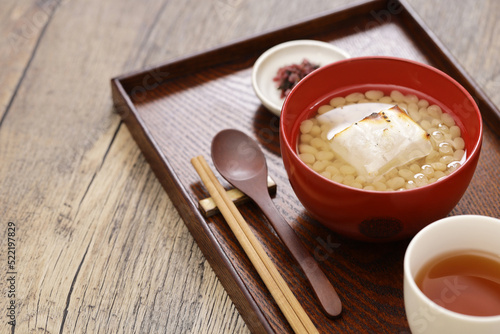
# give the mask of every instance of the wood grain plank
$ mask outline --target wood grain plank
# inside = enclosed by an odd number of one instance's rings
[[[24,0],[20,1],[3,1],[0,5],[0,64],[4,65],[0,74],[0,85],[2,88],[0,91],[0,127],[4,117],[10,106],[29,66],[47,26],[54,12],[59,5],[59,1],[53,0],[42,2],[31,0]]]
[[[104,188],[97,177],[119,128],[119,119],[112,112],[107,80],[115,73],[126,69],[127,54],[135,49],[135,38],[141,39],[140,27],[162,3],[155,2],[148,7],[139,6],[136,11],[129,11],[136,3],[95,3],[68,2],[56,13],[36,54],[0,131],[2,163],[1,170],[2,214],[18,224],[20,251],[19,272],[23,273],[18,282],[18,321],[16,329],[21,332],[39,331],[46,332],[79,332],[89,328],[102,330],[109,328],[121,333],[121,328],[134,328],[128,313],[134,315],[134,307],[141,306],[136,330],[172,328],[174,332],[190,324],[182,318],[168,328],[166,320],[155,325],[148,320],[156,318],[143,307],[156,300],[157,294],[145,294],[150,283],[149,276],[142,276],[142,280],[128,280],[136,293],[123,295],[134,298],[134,302],[113,303],[117,293],[122,295],[115,271],[116,262],[92,287],[80,285],[79,277],[85,275],[88,267],[101,260],[104,267],[112,258],[112,251],[103,258],[94,257],[96,251],[93,247],[98,225],[110,230],[122,221],[111,224],[111,217],[105,217],[101,220],[91,219],[105,208],[120,212],[118,204],[106,200],[115,189],[123,187],[114,168],[102,177],[109,183]],[[186,253],[178,259],[185,262],[178,266],[173,265],[176,258],[170,262],[172,276],[179,277],[189,260],[195,261],[200,270],[191,272],[199,281],[205,277],[203,284],[218,282],[213,273],[206,274],[202,256],[196,246],[191,252],[192,241],[182,242],[186,237],[190,238],[164,193],[150,192],[147,185],[141,184],[145,189],[145,197],[151,200],[160,197],[164,202],[153,203],[153,209],[169,214],[164,220],[155,221],[148,210],[149,220],[144,218],[144,223],[165,227],[172,221],[173,239]],[[165,277],[159,276],[155,289],[165,288],[165,292],[176,292],[175,296],[168,299],[173,305],[157,301],[161,307],[173,306],[160,311],[175,310],[179,290],[165,286]],[[161,271],[149,261],[143,261],[147,269],[140,268],[136,275],[156,275]],[[221,311],[237,315],[226,295],[219,307]],[[142,250],[141,243],[150,244],[147,239],[136,244],[136,248],[131,260],[122,262],[128,268]],[[74,309],[72,303],[84,299],[77,294],[81,291],[90,301],[89,294],[98,299],[96,303],[77,304]],[[137,227],[141,217],[130,216],[126,227]],[[222,325],[239,328],[244,324],[237,316],[235,321]],[[218,283],[211,287],[212,294],[226,294]],[[198,286],[194,285],[193,290],[185,292],[187,297],[203,298],[196,294]],[[120,28],[120,38],[106,30],[115,26]],[[167,253],[166,261],[170,259],[166,248],[150,252],[154,255]],[[95,305],[99,321],[85,315],[92,314]],[[101,292],[103,281],[114,287]],[[136,146],[129,143],[128,147],[135,150],[136,157],[141,155]],[[121,314],[124,320],[115,322],[114,314]],[[142,161],[137,163],[149,172],[149,167]],[[122,180],[128,181],[134,176],[126,173]],[[123,159],[132,159],[129,155],[119,151]],[[170,320],[177,317],[177,312],[171,312]],[[189,300],[183,304],[188,308],[193,301]],[[129,198],[120,198],[126,202],[119,205],[126,206]],[[157,181],[150,177],[149,181],[157,185]],[[125,237],[136,232],[128,230]],[[91,193],[93,184],[98,190]],[[163,238],[159,245],[166,247]],[[132,62],[128,66],[142,66]],[[135,284],[145,285],[144,290]],[[201,304],[206,310],[212,307]],[[1,319],[4,325],[4,313]]]
[[[133,143],[127,131],[119,131],[102,169],[89,189],[86,210],[81,210],[75,218],[76,221],[91,220],[95,222],[90,247],[78,278],[78,283],[73,291],[68,313],[64,329],[68,332],[74,332],[84,328],[88,332],[107,332],[112,333],[135,332],[160,332],[182,333],[189,332],[196,322],[196,317],[189,314],[204,312],[213,306],[208,297],[196,301],[191,298],[206,290],[211,298],[219,298],[217,311],[223,313],[231,312],[231,303],[227,297],[223,297],[222,290],[213,273],[206,264],[201,253],[169,201],[137,147]],[[230,331],[245,325],[240,321],[235,323],[215,324]],[[102,191],[122,183],[122,192]],[[119,205],[105,205],[102,210],[92,210],[103,201]],[[183,286],[181,293],[172,288],[176,283]],[[191,267],[189,271],[184,270],[186,266]]]

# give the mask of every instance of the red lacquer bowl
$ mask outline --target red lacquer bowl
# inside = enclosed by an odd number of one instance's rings
[[[462,86],[449,76],[433,67],[410,60],[387,57],[362,57],[344,60],[322,67],[301,80],[287,97],[282,110],[280,122],[280,141],[282,157],[290,182],[297,197],[311,215],[320,222],[337,233],[356,239],[370,241],[394,241],[412,236],[428,224],[448,215],[464,194],[473,176],[479,157],[482,140],[482,122],[480,112],[473,98]],[[445,178],[426,186],[409,190],[383,192],[357,189],[334,182],[316,173],[300,160],[296,151],[300,123],[316,113],[318,106],[325,104],[334,96],[344,96],[355,91],[363,92],[371,89],[379,89],[388,93],[393,89],[398,89],[404,93],[411,93],[440,105],[443,110],[453,115],[457,124],[461,129],[466,146],[466,161],[462,166]]]

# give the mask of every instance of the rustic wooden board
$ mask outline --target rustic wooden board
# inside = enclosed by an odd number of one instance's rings
[[[343,300],[344,312],[340,319],[328,319],[321,312],[303,276],[255,205],[246,204],[240,208],[260,241],[322,333],[369,332],[408,333],[403,304],[402,283],[402,261],[408,241],[386,244],[367,244],[346,239],[329,231],[310,218],[296,198],[289,184],[280,157],[278,137],[278,119],[265,109],[254,94],[250,84],[251,67],[258,56],[269,47],[287,40],[310,38],[327,41],[347,50],[353,56],[384,55],[408,58],[430,64],[443,70],[462,83],[476,99],[486,121],[483,150],[476,174],[466,194],[451,214],[481,214],[500,217],[500,191],[497,186],[500,180],[496,168],[500,163],[499,112],[484,94],[429,30],[403,1],[368,1],[303,22],[219,48],[167,63],[151,69],[121,76],[112,80],[113,98],[116,107],[195,239],[250,328],[254,332],[292,331],[220,215],[205,220],[197,210],[197,201],[207,195],[189,161],[194,156],[201,154],[208,158],[211,138],[219,131],[226,128],[237,128],[255,138],[264,149],[271,175],[279,185],[275,203],[309,249],[321,263]]]

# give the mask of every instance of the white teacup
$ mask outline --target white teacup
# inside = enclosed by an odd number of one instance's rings
[[[458,334],[462,333],[485,334],[500,334],[500,316],[470,316],[451,311],[439,305],[426,296],[418,287],[415,281],[415,277],[421,267],[440,254],[463,250],[474,249],[494,254],[500,256],[500,219],[475,215],[464,215],[444,218],[427,226],[418,233],[410,243],[406,251],[404,261],[404,297],[406,313],[412,334],[429,334],[433,333],[440,334],[449,333]],[[460,288],[451,286],[447,292],[448,299],[452,293],[460,294]]]

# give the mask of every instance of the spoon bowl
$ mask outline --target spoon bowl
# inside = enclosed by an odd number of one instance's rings
[[[234,130],[226,130],[215,136],[212,142],[212,157],[216,167],[227,180],[231,183],[238,181],[242,182],[246,180],[252,180],[257,177],[267,177],[267,166],[265,156],[253,140],[249,141],[244,133]]]

